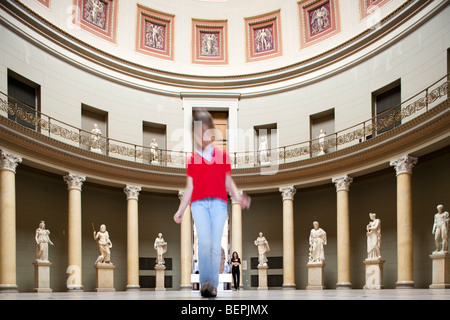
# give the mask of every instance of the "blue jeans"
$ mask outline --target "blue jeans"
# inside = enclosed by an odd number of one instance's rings
[[[196,227],[198,238],[198,264],[200,283],[210,282],[216,288],[219,282],[219,270],[221,258],[221,240],[223,232],[224,224],[227,218],[227,203],[221,199],[213,198],[207,198],[200,200],[194,201],[191,205],[192,216]]]

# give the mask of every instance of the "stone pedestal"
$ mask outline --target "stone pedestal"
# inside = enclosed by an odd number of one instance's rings
[[[325,264],[326,263],[323,262],[319,263],[309,263],[307,264],[308,270],[308,286],[305,288],[308,290],[323,290],[325,289],[324,282],[324,270]]]
[[[445,289],[450,288],[450,254],[447,252],[436,252],[429,256],[432,260],[432,284],[428,287],[431,289]]]
[[[166,267],[163,265],[157,265],[155,266],[156,276],[156,282],[155,291],[165,291],[165,280],[164,282],[165,275],[165,271]]]
[[[100,292],[113,292],[115,291],[114,284],[114,270],[115,266],[112,264],[102,264],[100,263],[95,265],[96,273],[96,287],[95,291]]]
[[[258,265],[258,290],[268,290],[268,280],[267,282],[268,274],[268,268],[270,268],[266,265]]]
[[[366,277],[366,283],[363,288],[366,289],[381,289],[384,287],[383,282],[383,265],[385,261],[380,259],[378,260],[364,260],[364,263],[366,267],[365,273]]]
[[[44,261],[36,260],[33,263],[34,267],[35,279],[35,286],[34,291],[40,293],[48,293],[53,291],[50,287],[50,267],[52,263],[48,261]]]

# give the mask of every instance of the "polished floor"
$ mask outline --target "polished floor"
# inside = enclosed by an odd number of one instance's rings
[[[300,290],[270,290],[266,291],[252,290],[227,291],[219,292],[217,297],[213,300],[230,300],[234,301],[249,300],[261,301],[278,300],[450,300],[450,289],[399,289],[365,290],[354,289],[352,290],[324,290],[320,291]],[[120,291],[107,293],[87,292],[64,292],[42,293],[0,293],[0,300],[179,300],[186,301],[209,300],[201,297],[198,291],[169,291]]]

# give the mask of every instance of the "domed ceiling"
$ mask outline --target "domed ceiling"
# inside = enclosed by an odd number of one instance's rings
[[[309,61],[353,42],[368,32],[376,30],[381,24],[414,1],[396,0],[239,0],[23,0],[12,0],[32,12],[39,19],[84,45],[90,46],[101,52],[139,66],[183,75],[213,77],[233,77],[267,72]]]

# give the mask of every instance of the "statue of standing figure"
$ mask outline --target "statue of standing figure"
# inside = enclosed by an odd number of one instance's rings
[[[48,244],[53,245],[54,245],[50,239],[49,237],[50,231],[46,229],[45,228],[45,222],[41,221],[37,230],[36,228],[35,239],[37,245],[36,246],[36,252],[37,260],[40,261],[49,261],[48,258]]]
[[[267,266],[267,258],[266,253],[271,250],[270,249],[269,244],[265,237],[264,237],[262,232],[260,232],[258,237],[254,242],[254,243],[258,248],[258,258],[259,266]]]
[[[268,154],[268,147],[267,136],[263,135],[262,137],[261,135],[259,149],[260,162],[262,165],[267,164],[269,163]]]
[[[155,239],[154,246],[157,252],[156,265],[161,266],[165,264],[164,258],[163,256],[167,251],[167,243],[162,236],[162,233],[159,233],[157,238]]]
[[[112,264],[110,260],[110,248],[112,248],[112,244],[110,240],[108,231],[106,231],[106,227],[103,223],[100,227],[100,231],[96,233],[94,229],[94,238],[97,242],[99,251],[99,255],[96,261],[95,260],[95,264]]]
[[[380,249],[381,243],[381,220],[376,218],[376,213],[368,213],[371,220],[366,228],[367,232],[367,251],[368,255],[367,260],[381,260],[381,253]]]
[[[97,124],[94,124],[94,128],[91,131],[91,138],[92,140],[90,150],[92,151],[101,153],[100,144],[100,142],[102,134],[101,130],[99,129]]]
[[[157,142],[155,138],[153,138],[151,143],[150,144],[150,158],[151,164],[159,164],[158,147],[159,147]]]
[[[327,243],[327,237],[326,233],[323,229],[319,227],[319,223],[315,220],[313,223],[313,229],[311,229],[309,240],[310,247],[309,250],[309,263],[321,263],[325,260],[324,247]]]
[[[435,242],[436,248],[435,253],[439,252],[440,241],[442,238],[442,243],[441,252],[448,252],[448,233],[449,223],[450,219],[449,214],[446,210],[444,213],[444,209],[443,205],[438,205],[437,208],[438,212],[434,215],[434,222],[432,232],[435,236]]]

